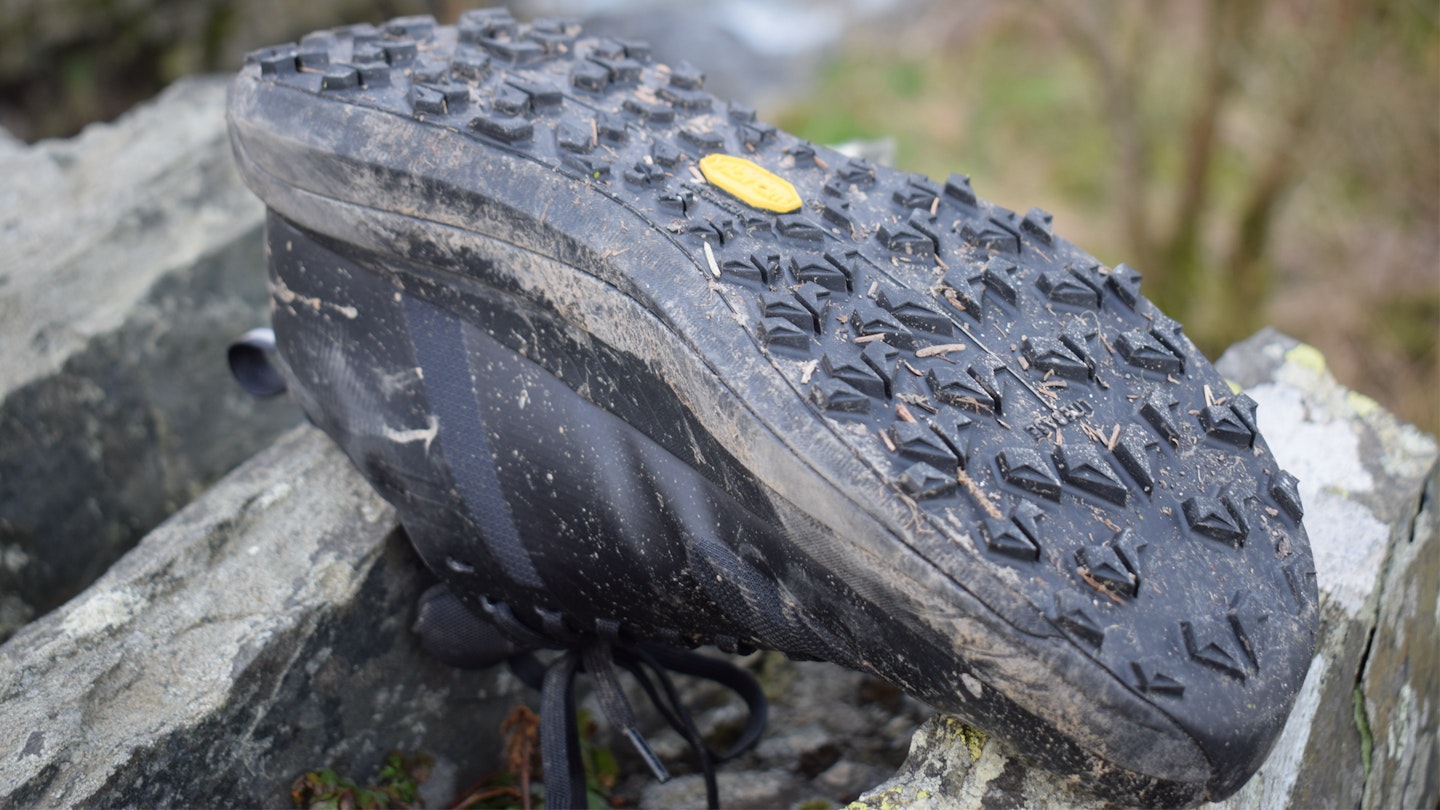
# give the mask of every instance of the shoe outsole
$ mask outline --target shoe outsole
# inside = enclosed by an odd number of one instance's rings
[[[1140,274],[1125,265],[1108,268],[1054,233],[1050,216],[1037,208],[1021,215],[979,199],[961,174],[938,183],[815,147],[760,121],[752,109],[711,97],[698,69],[656,64],[644,43],[582,37],[577,23],[547,20],[520,25],[502,11],[467,12],[453,29],[421,17],[323,32],[252,55],[231,98],[232,127],[242,170],[274,210],[271,247],[316,235],[392,251],[416,220],[447,232],[402,251],[403,260],[438,265],[466,254],[455,231],[487,233],[519,266],[538,267],[532,254],[583,277],[538,294],[514,278],[499,285],[548,306],[596,336],[625,330],[582,307],[619,295],[691,352],[819,477],[865,504],[859,508],[917,557],[1055,659],[1043,670],[1086,669],[1071,682],[1172,721],[1203,753],[1199,765],[1121,769],[1108,756],[1124,726],[1080,705],[1095,695],[1047,694],[1041,676],[1012,686],[958,665],[940,690],[903,667],[860,655],[846,663],[879,672],[945,709],[980,718],[1015,740],[1027,724],[1056,727],[1083,754],[1046,755],[1047,743],[1016,742],[1022,751],[1116,798],[1180,804],[1229,795],[1259,766],[1278,732],[1308,667],[1316,633],[1317,597],[1296,480],[1277,466],[1257,428],[1254,400],[1229,388],[1175,323],[1140,295]],[[687,428],[630,423],[684,459],[684,443],[718,442],[738,470],[764,478],[762,454],[713,426],[725,402],[697,405],[673,382]],[[971,699],[998,688],[1008,709],[986,714]],[[625,396],[595,393],[572,369],[570,385],[598,404]],[[444,216],[416,204],[427,193],[453,200]],[[651,348],[655,378],[680,375]],[[825,434],[824,448],[799,437]],[[721,485],[734,475],[709,469]]]

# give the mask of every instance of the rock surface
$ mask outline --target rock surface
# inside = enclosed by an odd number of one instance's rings
[[[298,409],[288,402],[254,402],[232,384],[223,358],[227,341],[246,329],[268,322],[260,234],[262,207],[239,180],[231,159],[223,112],[226,82],[218,78],[181,81],[156,100],[112,124],[92,126],[76,138],[0,150],[0,340],[0,638],[81,590],[154,525],[298,420]]]
[[[1322,614],[1319,649],[1286,728],[1261,771],[1235,796],[1212,807],[1240,808],[1335,807],[1434,807],[1440,795],[1437,728],[1440,724],[1440,519],[1435,500],[1438,481],[1436,442],[1335,381],[1317,350],[1268,330],[1230,349],[1217,365],[1259,403],[1259,425],[1281,465],[1299,478],[1306,526],[1315,555]],[[938,805],[950,807],[1099,807],[1103,805],[1012,758],[1002,740],[983,740],[954,718],[934,717],[914,736],[908,760],[895,777],[865,794],[856,806],[874,808]]]
[[[468,773],[489,771],[498,757],[497,719],[514,704],[518,682],[498,670],[465,674],[424,657],[409,631],[416,597],[428,583],[393,514],[323,434],[308,426],[296,429],[155,530],[82,595],[20,631],[0,649],[0,806],[289,807],[289,785],[301,773],[329,766],[362,777],[372,773],[390,750],[423,751]]]

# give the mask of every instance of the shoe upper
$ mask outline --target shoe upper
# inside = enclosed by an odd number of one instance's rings
[[[1017,214],[978,199],[962,175],[939,182],[869,164],[799,140],[706,93],[698,70],[656,64],[643,44],[581,37],[576,24],[471,11],[452,29],[421,17],[325,32],[253,56],[231,90],[231,133],[242,174],[265,202],[275,333],[289,390],[394,505],[426,562],[472,610],[503,604],[537,633],[590,633],[597,621],[662,644],[770,648],[872,672],[1010,742],[1025,755],[1123,801],[1176,805],[1229,796],[1261,765],[1310,666],[1318,619],[1313,570],[1294,478],[1278,468],[1257,428],[1254,401],[1228,387],[1175,323],[1141,296],[1135,269],[1105,266],[1055,234],[1044,211]]]

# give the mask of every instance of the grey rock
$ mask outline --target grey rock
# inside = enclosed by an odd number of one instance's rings
[[[779,768],[762,771],[725,770],[718,774],[718,788],[725,808],[754,808],[761,810],[790,807],[808,799],[819,798],[806,782],[788,770]],[[690,775],[675,778],[665,783],[653,783],[645,790],[640,804],[641,808],[654,808],[666,810],[681,810],[706,807],[704,783],[700,775]]]
[[[842,800],[854,799],[863,791],[888,778],[890,772],[879,766],[846,759],[841,759],[814,778],[814,786],[823,791],[828,796]]]
[[[1379,614],[1361,684],[1365,716],[1373,739],[1362,803],[1363,808],[1435,806],[1440,789],[1440,695],[1440,569],[1436,562],[1440,531],[1440,482],[1431,476],[1425,492],[1422,511],[1415,520],[1411,536],[1395,542],[1387,563]]]
[[[822,755],[827,747],[834,748],[834,736],[825,728],[817,724],[783,729],[774,729],[762,739],[757,748],[756,754],[763,759],[793,769],[799,769],[804,758]]]
[[[26,146],[24,142],[17,138],[7,129],[0,125],[0,160],[6,160],[24,150]]]
[[[1079,791],[1044,770],[1026,767],[1002,740],[989,738],[952,716],[940,714],[928,719],[912,737],[909,756],[895,775],[862,795],[852,808],[942,807],[947,808],[976,808],[984,806],[1031,807],[1040,810],[1098,810],[1109,805]]]
[[[0,640],[33,614],[50,610],[83,588],[163,518],[300,419],[291,402],[253,402],[230,381],[223,353],[232,336],[268,321],[260,233],[262,207],[241,183],[233,167],[224,119],[224,79],[185,79],[113,124],[93,125],[74,138],[0,150],[0,302]]]
[[[1325,806],[1433,807],[1440,797],[1437,727],[1440,723],[1440,511],[1435,506],[1440,452],[1435,439],[1396,419],[1375,402],[1336,383],[1317,350],[1268,329],[1229,350],[1216,365],[1259,403],[1259,425],[1281,466],[1299,478],[1321,600],[1322,625],[1317,653],[1289,720],[1263,768],[1234,797],[1213,806],[1237,809]],[[1101,807],[1101,803],[1013,757],[1003,741],[986,738],[954,717],[936,716],[915,733],[907,761],[894,777],[861,796],[861,807],[946,806]]]
[[[499,720],[517,701],[515,679],[499,671],[461,673],[425,657],[409,631],[415,600],[427,580],[391,510],[324,436],[309,426],[295,429],[156,529],[80,596],[23,629],[0,648],[0,806],[289,806],[288,786],[304,772],[329,767],[360,780],[371,777],[390,750],[422,751],[467,773],[484,773],[499,759]]]

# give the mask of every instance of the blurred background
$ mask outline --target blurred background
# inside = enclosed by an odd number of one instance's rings
[[[1057,231],[1110,264],[1127,262],[1145,274],[1145,289],[1211,355],[1268,324],[1321,348],[1339,378],[1431,433],[1440,432],[1440,5],[1422,0],[951,0],[671,0],[529,0],[510,4],[517,16],[562,15],[587,19],[591,30],[649,38],[663,61],[688,60],[705,70],[715,93],[749,102],[782,127],[819,143],[877,139],[899,167],[941,178],[953,170],[971,175],[981,196],[1016,210],[1041,207],[1055,214]],[[440,0],[0,0],[0,125],[19,141],[70,136],[91,122],[112,119],[183,75],[236,70],[248,49],[295,39],[315,28],[426,12],[448,22],[475,3]]]

